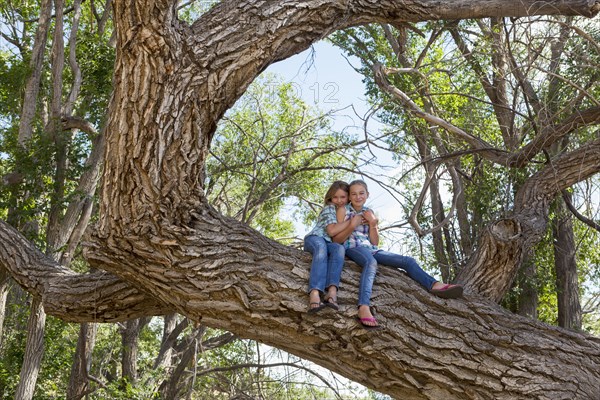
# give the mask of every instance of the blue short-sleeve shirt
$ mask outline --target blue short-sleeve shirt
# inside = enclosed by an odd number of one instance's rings
[[[330,243],[332,240],[328,234],[326,230],[327,225],[333,224],[337,223],[336,210],[335,205],[326,205],[319,214],[316,225],[306,236],[315,235],[323,238]]]

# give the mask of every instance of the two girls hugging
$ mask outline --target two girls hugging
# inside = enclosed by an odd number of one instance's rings
[[[463,286],[441,283],[424,271],[414,258],[385,251],[378,248],[379,241],[378,220],[373,211],[365,205],[369,195],[367,184],[361,180],[356,180],[348,184],[342,181],[335,181],[325,195],[325,205],[318,217],[316,225],[304,238],[304,249],[312,254],[313,258],[311,266],[309,282],[309,313],[314,313],[328,307],[338,310],[337,294],[345,255],[362,268],[362,272],[359,286],[358,315],[357,319],[365,329],[377,329],[381,328],[371,311],[370,298],[378,264],[404,270],[409,276],[434,295],[448,299],[462,296]]]

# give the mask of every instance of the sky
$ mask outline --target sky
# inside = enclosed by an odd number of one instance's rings
[[[279,74],[289,82],[293,82],[299,93],[304,100],[326,111],[337,108],[341,108],[353,104],[361,111],[366,111],[368,107],[364,93],[365,86],[362,82],[362,76],[351,67],[350,62],[358,67],[358,60],[354,58],[346,59],[338,48],[325,41],[319,41],[305,51],[289,58],[271,65],[267,71]]]

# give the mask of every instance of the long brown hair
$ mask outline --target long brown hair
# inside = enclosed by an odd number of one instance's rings
[[[344,181],[334,181],[328,190],[325,195],[324,201],[325,205],[327,205],[331,203],[333,197],[337,191],[341,189],[344,190],[348,195],[349,193],[349,184]]]

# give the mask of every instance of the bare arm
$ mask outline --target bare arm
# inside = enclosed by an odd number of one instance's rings
[[[337,223],[332,223],[327,225],[325,229],[328,235],[333,238],[335,236],[345,229],[350,223],[350,221],[345,221],[346,210],[345,207],[336,207],[336,217]]]
[[[335,236],[346,229],[351,224],[351,220],[346,220],[348,221],[344,221],[333,224],[330,224],[326,226],[326,230],[328,235],[333,238]]]
[[[337,243],[343,243],[352,233],[356,227],[362,223],[363,219],[362,215],[356,214],[349,220],[345,222],[349,222],[339,233],[334,236],[332,236],[332,240]]]

